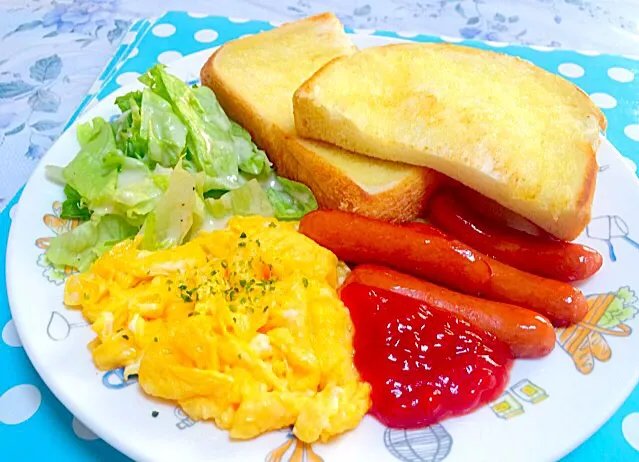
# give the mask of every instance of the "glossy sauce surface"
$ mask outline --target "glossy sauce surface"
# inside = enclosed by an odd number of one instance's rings
[[[509,348],[489,334],[448,313],[430,308],[421,302],[387,291],[353,283],[341,290],[341,298],[349,309],[355,328],[354,344],[355,352],[355,364],[363,379],[372,385],[372,407],[370,413],[387,426],[393,428],[409,428],[424,427],[449,417],[466,414],[499,397],[508,382],[509,371],[513,361]]]

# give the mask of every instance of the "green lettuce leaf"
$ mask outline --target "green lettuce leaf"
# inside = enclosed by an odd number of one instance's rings
[[[111,124],[117,147],[125,156],[135,158],[141,159],[145,157],[148,146],[148,140],[141,135],[142,115],[142,91],[134,91],[116,98],[115,104],[120,108],[123,114]]]
[[[195,222],[201,223],[202,208],[198,190],[198,176],[186,171],[178,164],[171,174],[168,187],[156,205],[154,210],[147,216],[142,230],[143,238],[141,244],[141,248],[148,250],[166,249],[183,243],[191,231]]]
[[[228,218],[235,215],[240,216],[260,215],[267,217],[271,217],[275,216],[275,212],[267,194],[256,179],[252,179],[239,188],[228,192],[217,199],[209,198],[205,200],[208,211],[215,220],[222,221],[221,226],[223,226]]]
[[[110,125],[104,120],[100,118],[95,118],[90,122],[78,125],[77,136],[81,147],[80,151],[68,165],[62,170],[62,175],[67,184],[73,188],[87,203],[90,208],[113,195],[117,182],[118,171],[112,165],[108,165],[105,161],[108,157],[118,153]]]
[[[142,82],[149,86],[155,93],[169,102],[175,112],[186,126],[188,130],[187,145],[189,158],[199,171],[203,171],[207,177],[207,189],[234,189],[240,186],[243,178],[239,175],[239,163],[234,151],[234,142],[229,130],[213,122],[217,119],[209,117],[209,113],[203,108],[195,94],[182,80],[170,74],[160,65],[156,65],[140,78]]]
[[[94,208],[94,212],[101,215],[108,214],[116,214],[124,217],[133,225],[141,226],[144,221],[146,215],[154,209],[168,185],[168,176],[164,171],[160,174],[153,173],[143,161],[118,154],[114,154],[105,159],[105,163],[113,167],[118,172],[116,186],[111,195],[105,198]]]
[[[266,169],[270,169],[270,164],[265,153],[257,148],[257,147],[252,141],[250,134],[242,127],[228,118],[219,103],[213,91],[206,87],[198,87],[190,89],[204,110],[203,117],[206,122],[215,126],[226,132],[230,132],[233,143],[233,149],[238,161],[239,171],[255,176],[259,175]]]
[[[52,239],[46,253],[46,258],[56,266],[68,266],[76,268],[80,271],[85,271],[93,261],[117,243],[136,234],[139,228],[129,224],[121,217],[110,215],[100,217],[94,216],[91,220],[79,225],[71,231],[61,234]]]
[[[186,127],[172,109],[169,103],[148,89],[144,89],[143,93],[141,119],[140,136],[147,143],[148,149],[147,155],[149,160],[165,167],[174,167],[177,163],[185,148],[187,131]]]
[[[234,144],[234,150],[238,158],[240,170],[245,173],[256,176],[262,174],[266,171],[270,171],[270,163],[264,151],[260,150],[252,141],[250,134],[242,127],[231,120],[231,132]]]
[[[304,184],[281,177],[274,176],[268,183],[267,193],[269,200],[273,207],[276,219],[287,220],[299,220],[306,214],[317,209],[318,205],[316,200],[310,189]]]
[[[81,196],[77,191],[67,184],[64,188],[66,199],[62,204],[62,210],[61,208],[60,218],[65,219],[76,219],[81,221],[85,221],[90,219],[92,213],[84,202]]]

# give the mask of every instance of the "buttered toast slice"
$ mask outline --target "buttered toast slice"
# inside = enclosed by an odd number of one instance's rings
[[[299,181],[309,186],[314,193],[321,207],[350,211],[377,218],[394,221],[403,221],[415,218],[423,211],[425,199],[434,186],[438,174],[427,169],[361,156],[330,145],[301,139],[297,136],[294,125],[292,102],[294,92],[307,78],[332,59],[357,51],[345,33],[339,20],[333,14],[322,14],[227,43],[215,52],[201,70],[202,83],[213,90],[226,113],[250,132],[257,145],[264,149],[280,175]]]
[[[323,141],[373,157],[429,167],[453,178],[520,214],[558,238],[571,240],[577,237],[589,222],[597,172],[595,153],[599,144],[600,130],[605,130],[606,119],[588,96],[571,83],[524,60],[493,52],[446,44],[399,44],[366,49],[334,60],[316,73],[297,90],[294,99],[295,126],[301,136]]]

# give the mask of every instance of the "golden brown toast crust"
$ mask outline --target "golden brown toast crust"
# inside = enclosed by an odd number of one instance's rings
[[[216,72],[216,58],[225,51],[222,45],[207,61],[201,71],[202,84],[212,89],[215,93],[219,102],[229,117],[244,127],[251,135],[255,143],[266,152],[279,175],[304,183],[313,191],[320,207],[348,211],[375,218],[391,221],[400,222],[413,220],[423,214],[426,202],[439,183],[440,175],[429,169],[415,169],[415,174],[407,175],[402,181],[383,191],[373,194],[366,191],[333,165],[314,152],[312,147],[315,142],[307,141],[285,132],[271,122],[259,116],[256,111],[252,110],[250,102],[232,90]],[[333,14],[327,13],[306,19],[306,21],[323,21],[329,18],[334,18]]]
[[[364,129],[349,120],[336,109],[335,113],[320,102],[314,101],[314,91],[321,91],[323,95],[331,81],[325,77],[335,68],[355,58],[351,56],[340,56],[325,65],[299,87],[294,96],[294,108],[296,128],[302,136],[335,144],[343,148],[374,157],[402,161],[407,149],[393,138],[376,138],[377,132],[356,131]],[[564,208],[557,206],[554,211],[537,207],[532,203],[528,204],[517,198],[509,205],[509,193],[503,183],[500,190],[493,190],[491,185],[492,179],[487,178],[466,182],[466,175],[475,174],[462,165],[456,170],[448,163],[442,172],[473,188],[473,181],[477,182],[479,192],[486,195],[521,214],[550,233],[562,239],[573,240],[583,231],[590,219],[597,174],[596,152],[599,142],[585,137],[573,144],[573,151],[581,153],[583,170],[579,175],[581,183],[574,187],[570,202]],[[570,94],[570,104],[577,104],[584,117],[591,117],[598,125],[600,130],[606,130],[606,118],[601,111],[581,89],[562,78],[544,71],[528,61],[516,57],[515,61],[524,75],[535,74],[538,78],[557,86],[565,94]],[[428,45],[443,51],[454,49],[456,53],[479,56],[486,51],[453,45]],[[424,156],[424,163],[413,162],[417,165],[422,165],[437,169],[443,165],[438,159],[434,162]],[[380,47],[384,49],[399,49],[415,46],[415,44],[392,44]],[[345,74],[341,74],[340,79],[346,79]],[[367,72],[359,67],[358,72]],[[363,50],[361,54],[374,50]],[[366,138],[372,134],[374,138]]]

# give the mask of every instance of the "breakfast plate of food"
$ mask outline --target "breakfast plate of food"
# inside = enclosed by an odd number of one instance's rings
[[[639,228],[637,179],[605,136],[606,117],[577,86],[524,60],[491,51],[450,44],[412,43],[395,38],[345,33],[337,17],[323,13],[149,69],[135,84],[124,86],[92,107],[60,137],[39,165],[24,190],[11,229],[7,258],[7,285],[13,320],[32,363],[55,395],[93,432],[134,460],[338,461],[355,459],[396,461],[556,460],[594,433],[617,409],[639,380],[636,327],[639,250],[633,231]]]

